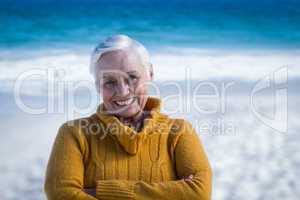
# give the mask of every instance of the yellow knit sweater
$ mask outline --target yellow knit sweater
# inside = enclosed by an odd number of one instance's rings
[[[162,199],[163,200],[192,199],[203,200],[210,199],[211,193],[211,187],[212,171],[199,137],[189,122],[181,119],[172,119],[160,112],[161,100],[149,96],[144,109],[150,111],[152,117],[145,119],[143,129],[139,132],[123,124],[116,117],[103,113],[103,103],[98,108],[97,112],[89,117],[66,122],[60,127],[54,143],[48,164],[45,182],[45,190],[48,200],[94,200],[98,199],[107,200],[139,199],[152,200]],[[96,198],[85,193],[83,188],[96,188]],[[182,180],[182,176],[194,175],[192,180]]]

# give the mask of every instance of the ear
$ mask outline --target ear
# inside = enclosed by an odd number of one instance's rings
[[[153,75],[154,77],[153,71],[153,67],[152,62],[149,67],[149,72],[150,80],[153,81]]]

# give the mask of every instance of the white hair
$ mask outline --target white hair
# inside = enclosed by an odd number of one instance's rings
[[[96,67],[102,54],[113,51],[117,50],[132,51],[138,54],[144,67],[148,70],[149,70],[149,66],[151,65],[150,60],[149,54],[145,47],[139,42],[125,35],[115,35],[107,38],[96,46],[92,53],[91,57],[90,66],[90,72],[96,79]]]

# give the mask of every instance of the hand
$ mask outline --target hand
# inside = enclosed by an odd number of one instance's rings
[[[95,197],[96,195],[96,189],[90,188],[84,188],[83,191],[87,194]]]
[[[188,175],[190,176],[184,177],[183,176],[181,180],[188,181],[192,181],[193,177],[193,175]]]

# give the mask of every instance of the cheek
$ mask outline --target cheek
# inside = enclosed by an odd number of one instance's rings
[[[139,106],[143,106],[145,103],[147,99],[148,95],[148,85],[146,84],[142,84],[144,85],[140,85],[136,88],[135,93],[135,95],[138,96],[139,100],[139,102],[137,102],[141,105]]]
[[[139,96],[146,95],[148,95],[148,86],[147,82],[141,82],[143,83],[138,83],[137,87],[135,89],[135,94]]]
[[[102,91],[101,94],[102,97],[104,102],[106,103],[110,103],[111,99],[113,95],[113,94],[112,90],[110,90],[102,88],[101,91]]]

